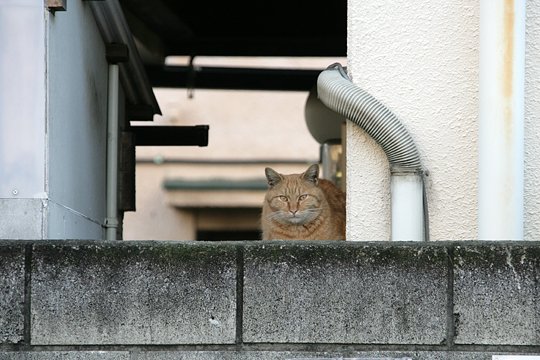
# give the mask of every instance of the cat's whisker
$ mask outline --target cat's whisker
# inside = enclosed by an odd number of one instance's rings
[[[281,211],[277,211],[266,215],[265,218],[269,220],[274,220],[278,218],[283,217],[285,213]]]
[[[306,212],[321,212],[321,211],[326,208],[324,208],[320,207],[322,208],[316,208],[304,209],[301,211]]]

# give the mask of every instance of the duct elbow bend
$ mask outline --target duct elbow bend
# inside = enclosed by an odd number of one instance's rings
[[[419,153],[415,144],[409,133],[396,115],[380,102],[368,93],[351,82],[345,70],[340,64],[336,63],[330,66],[319,75],[317,82],[317,88],[320,101],[331,109],[353,122],[365,131],[381,146],[388,158],[392,173],[424,173],[421,162]]]
[[[351,82],[344,68],[339,64],[332,64],[318,76],[317,87],[319,98],[324,105],[353,122],[361,128],[381,146],[388,158],[392,176],[391,187],[392,215],[391,240],[417,241],[429,239],[427,203],[424,182],[425,172],[423,168],[418,150],[411,136],[399,119],[384,105],[368,93]]]

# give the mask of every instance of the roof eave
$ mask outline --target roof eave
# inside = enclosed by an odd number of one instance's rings
[[[120,77],[128,102],[137,106],[145,106],[151,108],[152,114],[161,114],[161,111],[145,71],[138,51],[118,0],[109,0],[107,1],[93,1],[89,2],[92,11],[102,37],[105,43],[119,43],[124,44],[128,47],[129,55],[128,61],[120,64]],[[144,119],[135,119],[138,120],[146,120]]]

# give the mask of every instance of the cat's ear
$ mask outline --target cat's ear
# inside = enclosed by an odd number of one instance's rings
[[[265,171],[266,177],[268,181],[269,186],[272,187],[279,183],[283,178],[281,175],[272,169],[270,168],[265,168]]]
[[[319,172],[319,168],[318,164],[312,164],[302,175],[302,177],[307,181],[312,183],[316,185],[318,184]]]

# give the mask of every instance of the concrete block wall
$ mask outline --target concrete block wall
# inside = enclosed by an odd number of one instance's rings
[[[0,359],[51,359],[202,360],[297,359],[316,358],[489,360],[496,354],[540,354],[540,243],[447,243],[279,242],[235,242],[213,243],[158,242],[2,241],[0,247]]]

